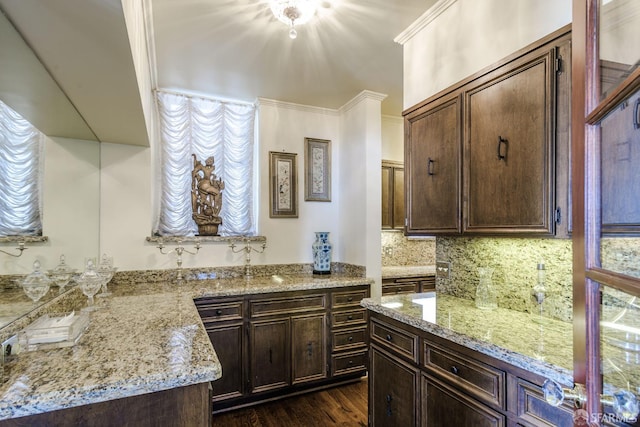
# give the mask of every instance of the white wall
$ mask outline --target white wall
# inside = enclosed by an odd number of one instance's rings
[[[389,160],[403,162],[404,160],[404,121],[402,117],[398,117],[383,115],[381,123],[382,127],[382,147],[381,158],[384,160]]]
[[[317,231],[329,231],[334,248],[333,260],[367,266],[368,273],[380,269],[380,173],[381,119],[379,94],[358,97],[353,107],[338,111],[261,99],[259,109],[259,212],[258,233],[267,237],[267,248],[264,254],[252,254],[252,264],[312,263],[311,245]],[[101,143],[101,200],[100,231],[101,251],[114,256],[114,261],[121,270],[164,269],[175,267],[175,256],[161,255],[156,247],[144,240],[151,234],[153,216],[152,205],[152,150],[148,148],[106,143]],[[298,218],[269,218],[269,151],[297,153],[298,179]],[[305,202],[304,197],[304,137],[331,140],[332,172],[332,202]],[[206,267],[240,265],[244,264],[244,255],[231,253],[226,243],[205,243],[197,256],[183,255],[184,267]]]
[[[99,244],[99,216],[100,180],[99,146],[98,142],[62,138],[45,138],[44,180],[43,185],[43,234],[49,238],[49,242],[29,244],[21,257],[15,258],[0,254],[0,274],[25,274],[31,272],[33,261],[38,259],[45,270],[54,268],[58,264],[61,253],[65,255],[66,263],[77,269],[82,268],[85,256],[97,256]],[[3,244],[2,249],[12,252],[16,244]]]
[[[363,91],[342,108],[341,123],[343,146],[341,152],[341,174],[343,204],[340,217],[342,232],[340,243],[342,250],[342,260],[348,263],[365,266],[368,276],[377,282],[372,288],[372,296],[380,295],[381,287],[381,237],[380,233],[381,215],[380,205],[381,201],[381,102],[386,95]]]
[[[403,104],[405,109],[414,105],[487,66],[539,39],[571,22],[572,17],[571,0],[457,0],[433,20],[404,43],[403,51],[404,73],[404,95]]]

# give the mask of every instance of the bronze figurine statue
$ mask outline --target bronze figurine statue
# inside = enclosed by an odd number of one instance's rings
[[[193,218],[197,225],[199,235],[206,236],[214,236],[218,235],[218,227],[223,222],[219,215],[222,205],[222,191],[225,186],[224,182],[216,176],[215,172],[214,157],[208,157],[204,164],[198,160],[195,154],[192,154],[194,164],[192,174],[192,192],[191,190]]]

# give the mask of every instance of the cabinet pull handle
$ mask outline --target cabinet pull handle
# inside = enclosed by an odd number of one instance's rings
[[[272,349],[269,349],[269,362],[272,364],[273,363],[272,358]]]
[[[458,375],[459,371],[459,370],[456,366],[452,366],[451,368],[451,372],[455,375]]]
[[[390,417],[392,416],[392,410],[391,406],[392,396],[389,394],[387,394],[386,397],[387,406],[386,411],[387,416]]]
[[[348,320],[353,320],[353,316],[351,315],[349,315],[348,318]]]
[[[634,129],[640,129],[640,99],[639,97],[636,101],[634,105],[633,116],[633,121]]]
[[[387,402],[391,402],[392,400],[392,396],[389,394],[386,395],[386,400]]]
[[[506,162],[506,158],[508,147],[508,139],[503,139],[500,135],[498,138],[497,153],[499,161],[500,160],[505,160]],[[504,153],[503,155],[502,146],[504,143],[505,149],[504,148]]]
[[[353,336],[349,336],[348,339],[349,342],[352,342],[353,340]]]
[[[222,310],[221,309],[217,309],[216,312],[216,316],[220,316],[222,314]]]
[[[431,158],[429,156],[427,166],[427,171],[429,176],[433,176],[434,175],[433,166],[433,164],[436,162]]]
[[[308,345],[308,356],[312,356],[313,350],[312,346],[312,342],[309,342]]]
[[[347,298],[348,303],[349,302],[352,302],[353,300],[353,296],[352,298],[351,296]]]
[[[391,335],[387,335],[386,338],[387,341],[392,341],[392,337]]]

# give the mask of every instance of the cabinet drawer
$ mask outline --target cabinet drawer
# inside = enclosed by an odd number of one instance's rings
[[[332,326],[335,327],[365,323],[366,319],[366,309],[361,309],[357,310],[353,310],[340,312],[336,312],[332,313]]]
[[[306,312],[310,310],[318,310],[325,309],[326,305],[326,298],[325,294],[314,294],[297,297],[281,298],[256,299],[249,302],[250,306],[250,317],[260,317],[278,314],[288,314],[302,312]]]
[[[389,283],[383,284],[382,289],[382,294],[384,295],[393,294],[397,294],[414,293],[418,292],[418,282],[406,282],[404,283]]]
[[[417,363],[418,359],[418,336],[410,332],[396,328],[390,325],[380,322],[376,319],[372,319],[371,326],[371,339],[377,341],[386,347],[406,357],[410,358],[413,362]]]
[[[429,342],[424,342],[424,363],[427,369],[452,383],[478,399],[487,403],[505,409],[505,372],[456,352],[450,351]]]
[[[558,407],[554,407],[548,404],[545,400],[541,388],[531,383],[520,378],[517,378],[517,410],[518,420],[525,421],[537,426],[572,427],[574,415],[571,407],[566,404]]]
[[[363,347],[366,343],[366,327],[360,327],[362,328],[340,330],[332,332],[333,351],[337,351],[346,350],[355,347]]]
[[[213,301],[205,299],[195,299],[195,304],[204,323],[217,322],[235,320],[241,320],[243,317],[243,300],[229,301]]]
[[[353,290],[341,292],[332,292],[332,307],[337,308],[351,306],[358,306],[361,300],[368,296],[368,289],[356,289],[358,290]]]
[[[332,375],[337,375],[350,373],[365,370],[367,369],[367,351],[363,349],[363,351],[344,353],[332,356]]]

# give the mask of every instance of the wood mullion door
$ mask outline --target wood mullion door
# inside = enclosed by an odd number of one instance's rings
[[[637,68],[626,78],[622,78],[607,95],[601,96],[601,54],[599,50],[601,10],[601,0],[573,0],[573,11],[572,148],[573,168],[572,172],[573,212],[574,358],[574,383],[584,384],[588,421],[576,409],[575,425],[584,425],[584,420],[593,425],[601,425],[610,410],[600,403],[603,392],[603,371],[601,335],[601,308],[604,288],[608,288],[623,292],[631,296],[640,296],[640,279],[620,271],[603,268],[602,238],[603,230],[603,210],[609,216],[611,206],[602,204],[610,200],[609,193],[614,187],[603,185],[606,180],[602,157],[612,154],[605,151],[602,121],[622,105],[625,100],[640,88],[640,72]],[[631,54],[640,59],[640,52],[636,46]],[[624,194],[630,198],[640,196],[640,191],[636,190],[636,194]],[[616,229],[607,225],[604,232]],[[639,239],[636,229],[635,238]]]

